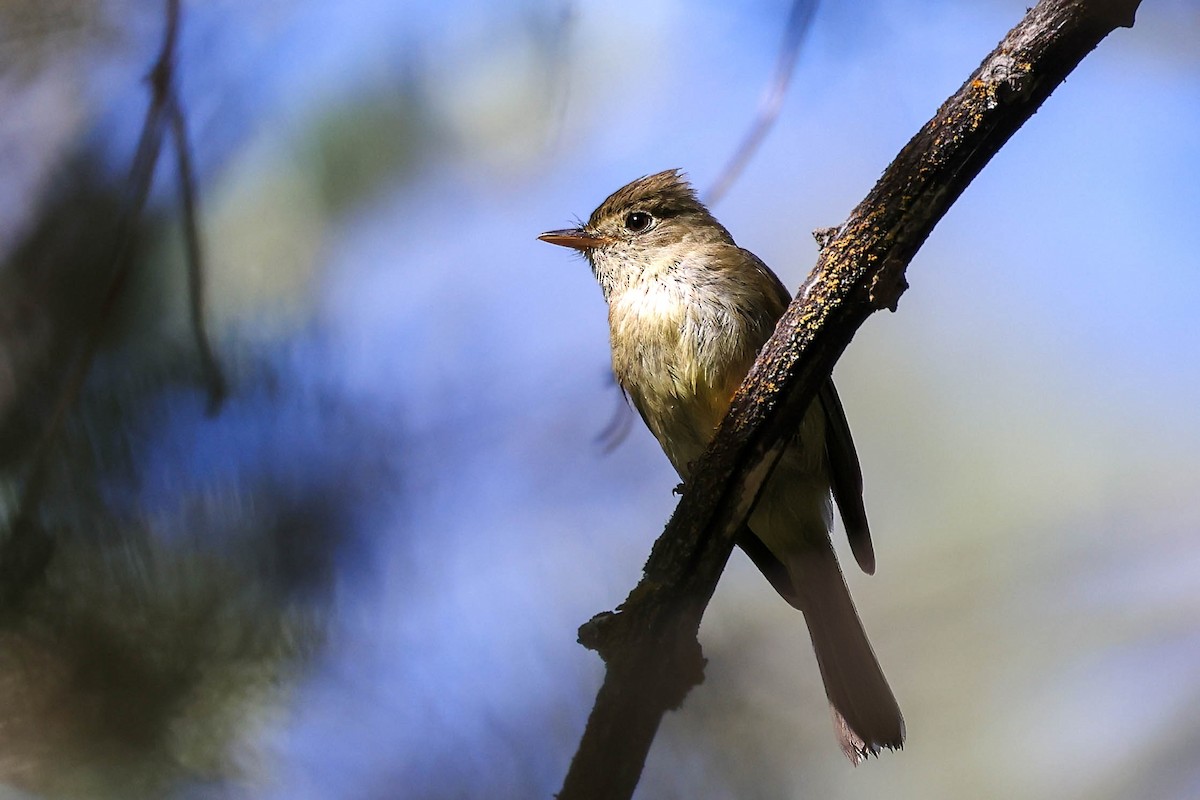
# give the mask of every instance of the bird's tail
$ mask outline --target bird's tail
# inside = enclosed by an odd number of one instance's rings
[[[901,712],[861,624],[831,545],[825,540],[825,547],[815,546],[789,558],[787,565],[795,593],[796,604],[802,611],[807,624],[842,749],[854,764],[883,748],[902,749],[905,732]]]

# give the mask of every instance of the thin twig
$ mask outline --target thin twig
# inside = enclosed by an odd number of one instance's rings
[[[809,28],[818,4],[817,0],[794,0],[785,29],[785,33],[774,73],[760,102],[757,114],[744,138],[705,196],[705,203],[711,207],[721,200],[757,151],[777,119],[793,74],[802,41]]]
[[[226,382],[213,350],[206,327],[202,255],[195,203],[196,191],[185,118],[180,108],[178,97],[173,92],[167,108],[176,153],[187,267],[190,322],[208,392],[208,414],[213,415],[218,412],[227,394]]]
[[[634,416],[628,398],[613,378],[610,371],[611,388],[617,401],[611,417],[604,427],[596,437],[596,441],[601,447],[602,454],[607,455],[614,451],[628,436],[632,429]]]

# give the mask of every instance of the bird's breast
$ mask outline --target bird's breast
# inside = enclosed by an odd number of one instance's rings
[[[614,373],[679,472],[686,477],[689,464],[701,455],[768,332],[752,330],[747,318],[723,293],[664,275],[632,285],[609,298],[609,315]]]

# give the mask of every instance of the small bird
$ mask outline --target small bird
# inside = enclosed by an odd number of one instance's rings
[[[791,297],[776,275],[754,254],[740,247],[700,201],[680,170],[669,170],[635,180],[609,196],[580,228],[544,232],[538,239],[577,250],[586,257],[607,301],[613,374],[684,481],[710,441],[757,354],[773,332]],[[884,748],[902,748],[904,737],[903,717],[861,625],[830,541],[833,517],[831,495],[837,502],[857,563],[870,575],[876,564],[862,497],[861,469],[841,403],[831,380],[824,384],[767,482],[738,541],[779,592],[806,620],[842,749],[854,764]]]

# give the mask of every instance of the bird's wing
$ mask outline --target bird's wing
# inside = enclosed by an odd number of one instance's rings
[[[846,529],[851,549],[860,567],[869,575],[875,572],[875,558],[863,498],[863,482],[861,468],[845,413],[831,378],[824,383],[818,395],[826,421],[826,450],[830,473],[831,489]]]
[[[826,422],[826,447],[832,493],[844,523],[852,551],[860,567],[869,575],[875,572],[875,557],[862,495],[863,487],[861,468],[844,410],[831,378],[823,384],[818,394]],[[774,273],[760,259],[745,250],[770,278],[777,296],[785,309],[792,299],[786,288]],[[759,567],[770,580],[772,575],[756,560]],[[780,590],[781,594],[791,603],[787,593]]]
[[[743,525],[738,532],[735,539],[736,544],[749,556],[751,560],[782,598],[796,609],[802,610],[799,599],[796,595],[787,568],[753,532],[748,526]]]

